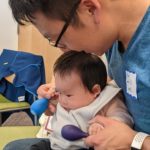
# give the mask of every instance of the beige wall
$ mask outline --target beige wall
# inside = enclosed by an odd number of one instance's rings
[[[37,30],[36,28],[31,25],[26,25],[28,26],[20,26],[19,29],[19,36],[18,49],[22,51],[30,52],[35,54],[42,55],[44,59],[46,72],[46,81],[49,82],[51,81],[52,73],[52,71],[53,65],[56,59],[62,52],[60,50],[49,45],[48,40],[45,39]]]
[[[17,28],[17,24],[13,18],[12,15],[11,11],[8,4],[8,0],[1,0],[0,7],[0,47],[1,49],[5,48],[12,49],[16,50],[18,47],[18,39]]]

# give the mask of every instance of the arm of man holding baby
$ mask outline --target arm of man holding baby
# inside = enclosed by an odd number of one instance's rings
[[[132,118],[127,111],[127,109],[124,103],[123,102],[123,97],[122,92],[119,92],[114,98],[99,111],[96,115],[97,116],[102,116],[107,117],[112,119],[117,120],[126,124],[130,126],[131,128],[133,125],[133,120]],[[98,133],[101,129],[105,128],[103,126],[103,124],[94,123],[90,125],[89,130],[90,135],[96,133],[96,129]]]
[[[90,136],[89,137],[85,139],[85,141],[88,145],[93,146],[95,150],[103,149],[107,150],[108,148],[117,149],[125,149],[129,150],[131,147],[132,142],[137,132],[132,129],[129,125],[132,125],[132,119],[128,113],[126,108],[121,99],[121,102],[120,99],[120,94],[118,94],[111,102],[109,107],[105,106],[102,113],[104,113],[108,117],[103,117],[99,115],[95,115],[97,116],[91,120],[90,123],[91,127],[89,128],[89,132]],[[39,97],[44,97],[49,98],[54,95],[51,95],[54,88],[54,84],[49,83],[51,84],[46,84],[39,87],[38,92]],[[142,150],[149,150],[150,137],[146,137],[142,145]],[[49,108],[50,112],[55,112],[55,107],[54,105],[50,103]],[[96,126],[93,128],[92,130],[92,126]],[[117,99],[116,102],[112,103]],[[123,118],[120,116],[124,116]]]
[[[91,123],[98,123],[103,124],[104,129],[102,130],[98,133],[94,135],[92,135],[86,138],[85,141],[88,145],[93,146],[95,150],[105,149],[106,150],[109,148],[112,149],[116,149],[129,150],[131,149],[131,145],[133,140],[137,133],[137,132],[132,129],[127,125],[119,121],[117,121],[113,119],[108,118],[100,116],[96,116],[95,118],[91,120]],[[144,141],[142,145],[142,150],[149,150],[150,141],[150,137],[148,135]]]
[[[92,119],[90,123],[92,125],[89,127],[90,133],[95,133],[91,135],[84,141],[89,145],[92,146],[94,146],[95,150],[103,149],[107,150],[108,149],[118,149],[127,150],[132,149],[131,146],[132,145],[136,145],[139,143],[135,143],[137,139],[135,139],[137,132],[132,129],[133,123],[132,117],[129,114],[126,107],[123,102],[123,98],[121,93],[120,93],[116,95],[111,102],[104,107],[102,111],[99,112],[94,119]],[[150,138],[149,136],[147,136],[144,141],[142,145],[142,150],[149,150],[149,146]],[[96,130],[98,132],[97,133],[90,130],[95,130],[91,128],[95,125],[93,124],[99,124],[103,127],[98,127],[100,128]],[[103,114],[103,116],[102,116],[98,114]]]

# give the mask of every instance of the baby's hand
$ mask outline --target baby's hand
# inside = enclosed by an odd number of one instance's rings
[[[45,112],[45,114],[49,116],[49,115],[53,114],[56,110],[56,107],[58,95],[56,91],[55,93],[55,88],[53,84],[49,83],[50,84],[44,84],[39,87],[37,91],[38,95],[38,98],[45,98],[50,99],[49,103],[49,107],[48,108]]]
[[[44,84],[39,87],[37,91],[38,97],[39,98],[45,98],[49,99],[55,95],[55,86],[54,88],[53,84],[49,83],[50,84]]]
[[[89,127],[89,135],[94,135],[101,131],[101,130],[105,128],[100,124],[98,123],[92,123]]]

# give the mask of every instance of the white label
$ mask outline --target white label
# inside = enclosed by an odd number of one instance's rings
[[[4,62],[3,65],[8,65],[8,62]]]
[[[126,90],[128,94],[136,98],[137,98],[137,86],[136,81],[137,75],[134,73],[127,71],[126,72]]]
[[[25,96],[21,96],[19,97],[18,98],[19,103],[20,102],[25,101]]]

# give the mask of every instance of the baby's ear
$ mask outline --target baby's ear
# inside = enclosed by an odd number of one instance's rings
[[[95,98],[100,94],[101,90],[100,85],[96,84],[95,84],[92,89],[92,93],[94,94]]]

